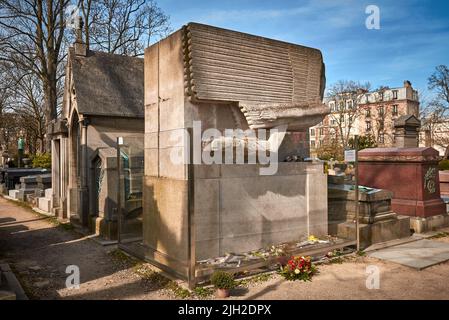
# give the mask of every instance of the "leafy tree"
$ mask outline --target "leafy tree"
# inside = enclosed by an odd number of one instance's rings
[[[368,148],[376,148],[377,146],[377,144],[375,138],[371,135],[368,135],[364,136],[359,136],[358,139],[358,146],[357,150],[362,150]],[[352,136],[349,140],[349,146],[351,149],[355,149],[355,140]]]
[[[436,97],[429,102],[422,111],[423,125],[423,129],[428,137],[430,146],[439,146],[445,148],[445,158],[449,160],[449,68],[445,65],[438,65],[435,69],[434,73],[428,78],[428,89],[432,90],[436,93]]]

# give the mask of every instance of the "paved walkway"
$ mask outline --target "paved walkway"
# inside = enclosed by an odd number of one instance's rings
[[[55,226],[49,219],[41,216],[26,208],[21,207],[9,200],[0,197],[0,259],[10,264],[28,295],[33,299],[161,299],[167,299],[167,296],[157,290],[153,290],[123,262],[114,258],[109,252],[115,248],[111,247],[104,247],[92,240],[81,236],[74,231]],[[81,285],[79,290],[68,290],[65,285],[68,274],[65,273],[67,265],[78,265],[80,270]]]
[[[162,299],[173,298],[154,281],[159,279],[145,279],[135,273],[128,264],[116,259],[109,252],[112,247],[104,247],[88,238],[79,235],[72,231],[57,227],[47,218],[40,216],[28,209],[0,197],[0,261],[9,262],[31,299]],[[449,299],[449,262],[444,263],[419,271],[404,266],[367,257],[355,257],[341,264],[319,265],[320,273],[310,282],[287,282],[276,275],[267,281],[253,284],[246,288],[240,288],[235,291],[233,299]],[[65,271],[68,265],[76,265],[80,267],[81,285],[79,290],[66,290],[65,283],[67,275]],[[377,266],[380,271],[380,289],[366,289],[367,266]],[[444,237],[436,240],[449,243],[449,237]]]

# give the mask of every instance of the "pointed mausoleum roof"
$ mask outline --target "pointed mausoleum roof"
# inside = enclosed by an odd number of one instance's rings
[[[396,127],[411,126],[415,126],[417,127],[421,125],[421,121],[415,116],[410,114],[406,114],[399,117],[394,121],[394,126]]]
[[[79,114],[91,115],[142,118],[144,117],[144,60],[140,58],[113,54],[95,51],[87,51],[85,56],[76,54],[74,48],[70,48],[68,57],[72,76],[73,86],[76,96],[76,100],[77,110]]]

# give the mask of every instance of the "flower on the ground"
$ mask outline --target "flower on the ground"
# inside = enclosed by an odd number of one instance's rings
[[[316,272],[316,267],[312,263],[310,257],[306,257],[300,256],[302,257],[291,257],[286,266],[281,269],[280,273],[285,279],[290,280],[301,280],[306,281],[311,280],[311,278]]]

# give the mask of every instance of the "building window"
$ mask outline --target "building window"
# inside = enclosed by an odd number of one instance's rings
[[[398,99],[398,91],[397,90],[393,90],[392,92],[393,96],[393,99]]]
[[[378,114],[381,116],[385,115],[384,114],[384,106],[380,106],[378,109]]]
[[[315,140],[311,140],[310,143],[311,147],[314,148],[315,148]]]
[[[348,100],[347,103],[347,107],[348,109],[352,109],[353,107],[353,101],[352,100]]]
[[[366,130],[369,131],[371,130],[371,122],[370,121],[366,121]]]
[[[339,104],[340,111],[344,111],[344,102],[342,101],[340,101]]]
[[[335,112],[335,103],[334,102],[330,102],[329,104],[330,110],[331,112]]]
[[[384,100],[384,93],[383,92],[379,92],[379,100],[382,101]]]
[[[325,129],[321,128],[319,130],[319,135],[322,135],[320,136],[324,135],[324,130]]]
[[[331,121],[330,122],[332,126],[335,126],[336,124],[336,120],[335,119],[331,119]]]
[[[367,107],[365,114],[366,117],[370,117],[371,115],[371,110],[368,108]]]
[[[311,136],[315,136],[315,129],[311,128],[310,130],[310,134]]]
[[[398,115],[398,105],[393,105],[392,108],[392,113],[394,116]]]

